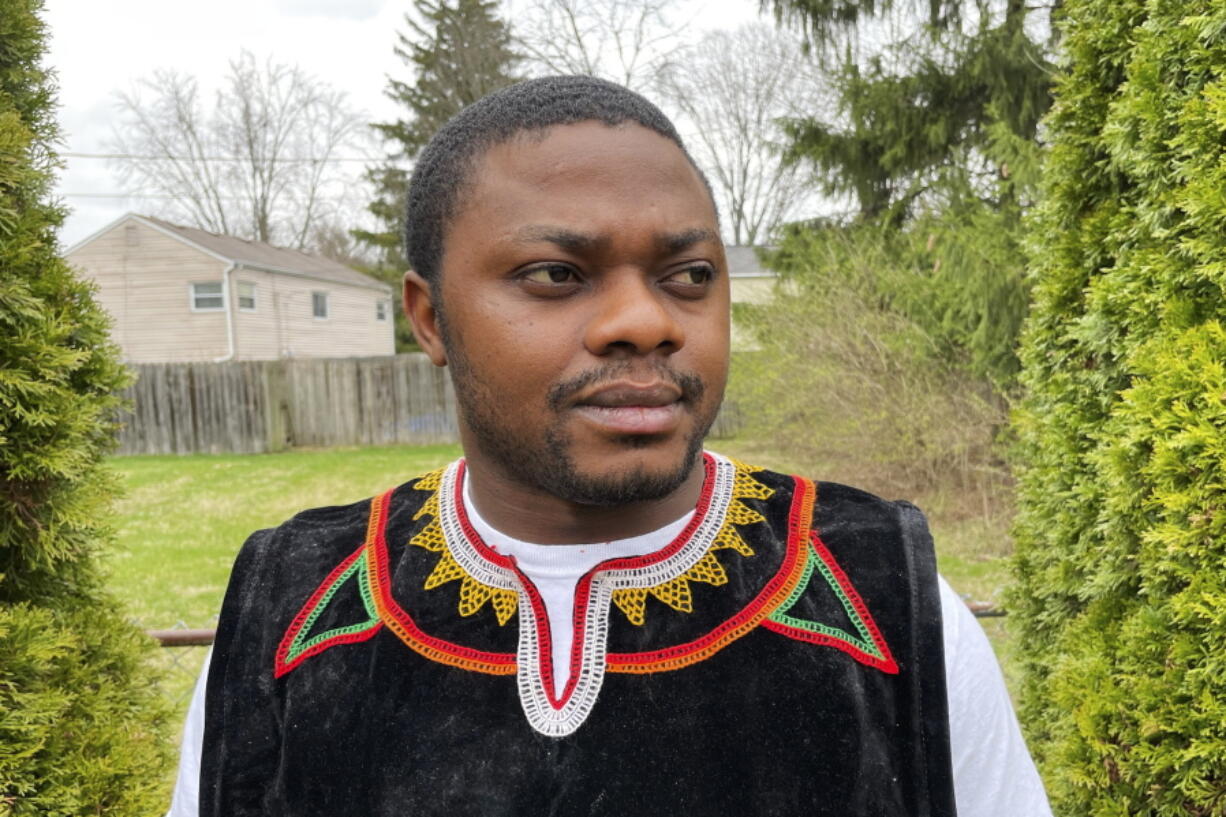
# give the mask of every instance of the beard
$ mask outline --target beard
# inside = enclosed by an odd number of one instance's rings
[[[682,404],[695,413],[695,426],[686,438],[683,455],[672,469],[651,472],[641,465],[618,473],[588,474],[579,471],[572,453],[574,443],[564,428],[567,399],[594,384],[613,380],[633,367],[631,360],[608,364],[552,386],[545,402],[551,418],[540,439],[526,433],[513,414],[492,409],[502,403],[487,383],[474,373],[460,345],[445,339],[448,361],[461,415],[485,454],[514,479],[575,504],[612,507],[662,499],[678,489],[695,468],[705,438],[717,415],[721,394],[704,404],[706,385],[698,375],[676,371],[663,365],[654,366],[655,374],[680,388]],[[656,440],[646,435],[626,435],[616,441],[629,449],[649,447]]]

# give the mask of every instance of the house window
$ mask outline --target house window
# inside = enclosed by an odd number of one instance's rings
[[[223,293],[223,283],[220,281],[191,283],[190,287],[191,299],[191,307],[193,311],[221,311],[225,309]]]
[[[388,303],[382,300],[376,301],[376,319],[379,321],[386,321],[388,316]]]
[[[312,293],[312,300],[313,316],[318,319],[326,319],[328,316],[328,300],[326,292],[316,291]]]
[[[256,309],[256,285],[251,282],[240,282],[237,283],[238,306],[241,311],[254,312]]]

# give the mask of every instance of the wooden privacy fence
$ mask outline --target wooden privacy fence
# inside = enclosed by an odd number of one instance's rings
[[[447,375],[420,353],[371,358],[293,359],[215,363],[143,364],[132,366],[139,378],[125,393],[131,409],[123,415],[118,450],[121,454],[170,453],[255,453],[277,451],[293,446],[321,447],[347,445],[456,442],[455,399]]]
[[[435,367],[423,353],[385,357],[133,365],[138,381],[124,392],[131,408],[122,417],[118,454],[257,453],[279,451],[293,446],[316,447],[404,443],[417,444],[458,441],[454,393],[445,370]],[[715,437],[734,434],[738,422],[735,407],[726,404],[711,432]]]

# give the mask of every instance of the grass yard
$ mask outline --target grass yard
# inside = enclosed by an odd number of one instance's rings
[[[111,562],[111,586],[128,605],[131,616],[147,628],[214,626],[233,559],[250,532],[277,524],[306,508],[350,503],[376,494],[458,457],[459,446],[392,446],[354,449],[307,450],[261,455],[146,456],[115,458],[111,461],[121,474],[127,494],[118,504],[117,549]]]

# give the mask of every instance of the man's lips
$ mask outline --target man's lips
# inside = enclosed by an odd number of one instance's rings
[[[637,384],[626,382],[614,383],[588,391],[575,400],[576,404],[607,408],[634,407],[659,407],[678,402],[682,395],[681,389],[674,385],[658,381],[648,384]]]
[[[662,434],[674,430],[682,415],[682,390],[675,385],[658,381],[650,384],[638,384],[623,382],[610,384],[585,393],[575,401],[574,410],[586,419],[608,431],[625,434]]]

